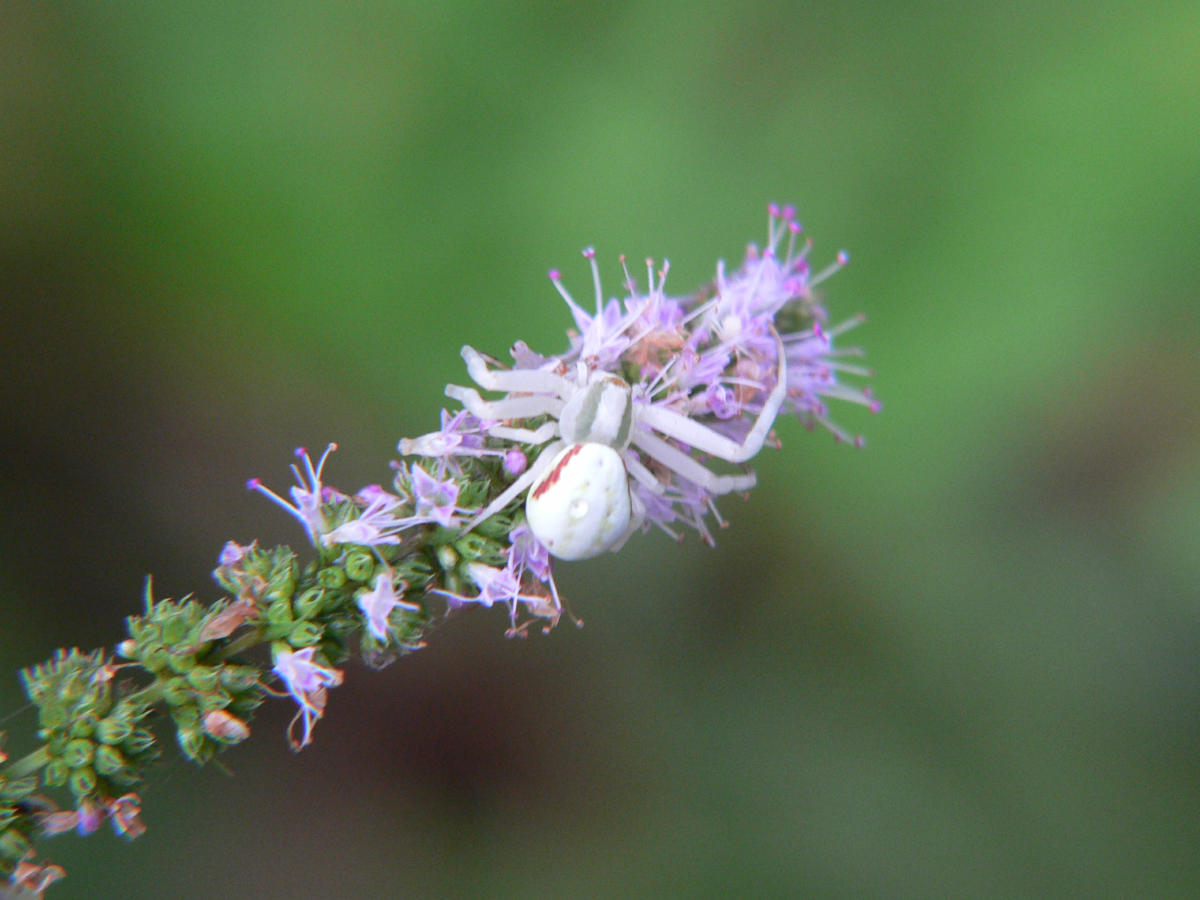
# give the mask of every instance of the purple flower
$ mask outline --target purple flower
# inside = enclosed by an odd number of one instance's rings
[[[540,581],[548,583],[552,576],[548,550],[533,534],[527,524],[522,523],[510,532],[509,566],[519,573],[529,570]]]
[[[320,540],[326,547],[341,543],[373,546],[384,544],[393,545],[399,543],[398,532],[408,525],[410,521],[393,515],[393,511],[403,503],[400,498],[390,494],[377,485],[371,485],[359,491],[355,499],[366,505],[358,516],[327,532]]]
[[[372,590],[359,595],[357,603],[367,619],[369,632],[379,641],[384,643],[388,642],[389,614],[398,607],[411,610],[420,610],[419,605],[400,600],[408,585],[403,581],[399,581],[399,591],[393,581],[393,575],[389,572],[378,573]]]
[[[302,472],[295,464],[291,467],[298,483],[289,490],[294,502],[288,502],[265,486],[256,478],[248,482],[248,487],[264,495],[300,521],[314,545],[327,526],[320,507],[334,495],[339,496],[337,492],[324,488],[321,481],[323,467],[330,453],[338,448],[335,443],[329,443],[315,467],[305,448],[297,448],[294,455],[303,460],[304,468]]]
[[[243,559],[248,549],[249,548],[238,545],[235,541],[228,541],[224,546],[219,556],[219,565],[228,567],[235,565]]]
[[[419,518],[427,518],[437,522],[446,528],[453,524],[459,490],[457,483],[451,478],[444,481],[438,481],[419,466],[413,465],[410,470],[415,504],[415,515]]]
[[[499,455],[504,452],[485,447],[483,429],[480,420],[461,410],[451,416],[444,408],[441,412],[441,429],[414,439],[402,439],[397,447],[404,456],[414,455],[435,459],[439,474],[444,474],[447,468],[456,474],[461,474],[461,469],[455,457],[478,457]]]
[[[551,270],[549,277],[567,304],[578,328],[578,334],[572,337],[572,352],[566,356],[575,356],[606,369],[611,368],[630,344],[632,340],[624,333],[636,318],[637,313],[622,312],[620,304],[614,299],[604,302],[594,248],[587,248],[582,252],[591,265],[595,295],[596,310],[594,315],[590,315],[577,304],[563,285],[558,270]]]
[[[344,675],[339,669],[313,662],[316,648],[311,646],[297,651],[283,648],[275,650],[273,670],[284,684],[288,692],[297,702],[299,709],[288,728],[288,738],[292,749],[297,751],[311,743],[311,734],[316,722],[322,717],[326,702],[327,688],[341,684]],[[298,742],[292,732],[297,721],[303,721],[303,734]]]
[[[528,465],[528,459],[525,453],[518,447],[512,447],[504,454],[504,470],[509,476],[514,478],[520,476],[526,469]]]

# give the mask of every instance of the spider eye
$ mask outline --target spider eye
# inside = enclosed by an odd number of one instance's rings
[[[532,487],[525,502],[528,526],[553,556],[566,560],[584,559],[596,556],[613,546],[625,533],[629,526],[631,511],[627,474],[619,453],[611,447],[596,443],[570,444],[557,454],[547,472]]]

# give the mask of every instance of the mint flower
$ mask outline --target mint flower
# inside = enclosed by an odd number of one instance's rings
[[[369,631],[380,643],[387,643],[389,636],[389,617],[394,609],[399,608],[411,610],[420,610],[420,605],[402,601],[401,597],[408,584],[399,581],[399,591],[393,581],[393,575],[389,572],[380,572],[376,578],[373,588],[358,597],[357,604],[366,617]]]
[[[299,750],[311,743],[312,728],[323,715],[327,697],[326,689],[341,684],[344,674],[335,668],[314,662],[316,647],[307,647],[296,652],[283,647],[275,651],[273,671],[284,684],[287,691],[295,700],[300,708],[288,729],[289,742],[293,750]],[[303,721],[302,738],[298,741],[293,737],[293,729],[296,721]]]
[[[298,520],[305,528],[311,542],[315,544],[327,527],[321,508],[327,499],[326,491],[321,481],[321,473],[330,453],[337,449],[337,444],[329,443],[315,466],[305,448],[297,448],[294,455],[303,460],[304,467],[302,471],[294,465],[291,467],[298,484],[289,489],[294,502],[290,503],[266,487],[256,478],[248,482],[248,487],[266,496]]]
[[[415,504],[416,518],[426,517],[445,527],[450,527],[457,511],[456,503],[459,493],[458,485],[451,479],[439,481],[431,476],[420,466],[414,465],[409,469]]]

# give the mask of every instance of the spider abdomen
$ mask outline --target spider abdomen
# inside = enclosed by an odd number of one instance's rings
[[[608,445],[588,442],[569,445],[557,453],[548,471],[531,486],[526,503],[527,522],[534,534],[554,556],[566,560],[584,559],[596,556],[612,547],[628,530],[631,514],[628,476],[620,454]]]

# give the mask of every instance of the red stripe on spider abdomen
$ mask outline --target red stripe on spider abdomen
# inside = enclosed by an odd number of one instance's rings
[[[556,483],[566,465],[582,448],[583,444],[576,444],[565,452],[554,467],[534,490],[531,495],[535,499],[540,498],[543,493]]]

